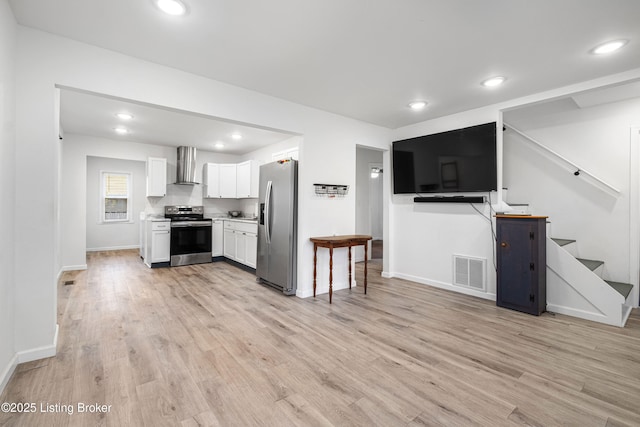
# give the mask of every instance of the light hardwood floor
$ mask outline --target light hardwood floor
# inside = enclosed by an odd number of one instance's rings
[[[255,283],[254,276],[224,263],[149,270],[133,250],[89,254],[87,271],[64,274],[59,287],[59,340],[57,357],[18,366],[0,401],[72,405],[74,413],[59,412],[18,414],[0,413],[0,425],[39,426],[190,426],[313,425],[410,426],[427,425],[640,426],[640,315],[636,309],[625,328],[616,328],[549,313],[536,317],[496,307],[495,303],[401,280],[380,278],[380,264],[370,264],[368,296],[359,287],[335,292],[331,306],[326,295],[308,299],[287,297]],[[78,402],[112,405],[106,414],[77,413]],[[64,286],[61,282],[74,279],[76,284]],[[356,277],[362,279],[360,265]]]

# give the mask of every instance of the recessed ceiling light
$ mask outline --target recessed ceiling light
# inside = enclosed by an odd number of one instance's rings
[[[123,135],[129,133],[129,132],[126,128],[120,127],[116,127],[118,128],[114,128],[114,131],[119,134]]]
[[[483,81],[481,84],[486,87],[495,87],[501,85],[506,79],[506,77],[500,76],[495,76],[497,77],[492,77]]]
[[[181,16],[187,14],[187,9],[186,4],[180,0],[154,0],[155,5],[162,11],[167,14],[174,16]]]
[[[627,44],[628,40],[618,40],[614,41],[611,41],[600,45],[592,49],[591,53],[598,55],[611,53],[621,48]]]
[[[410,108],[415,111],[419,111],[425,108],[427,104],[427,102],[423,101],[414,101],[410,103],[409,104],[409,108]]]
[[[238,133],[235,133],[231,135],[232,139],[237,140],[238,140],[242,139],[242,135]]]
[[[220,142],[219,142],[215,144],[215,148],[221,149],[224,148],[224,144]]]
[[[133,115],[132,115],[128,113],[117,113],[116,116],[120,119],[125,120],[129,120],[133,119]]]

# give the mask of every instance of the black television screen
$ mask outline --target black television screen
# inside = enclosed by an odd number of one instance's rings
[[[485,192],[497,189],[496,130],[496,121],[485,124],[393,142],[393,180],[394,194],[446,193],[451,192]]]

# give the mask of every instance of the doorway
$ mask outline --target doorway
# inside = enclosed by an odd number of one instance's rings
[[[368,255],[368,260],[381,263],[383,258],[383,181],[384,176],[383,163],[383,151],[359,146],[356,151],[356,234],[371,235],[373,239],[369,242]],[[355,262],[364,261],[364,249],[358,246],[355,250]]]

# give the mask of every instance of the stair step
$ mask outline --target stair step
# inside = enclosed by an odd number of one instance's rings
[[[602,261],[585,259],[577,258],[580,262],[592,271],[594,271],[599,267],[605,263]]]
[[[568,239],[552,238],[552,240],[561,246],[565,246],[569,244],[577,242],[575,241],[577,240]]]
[[[626,299],[630,293],[633,287],[633,285],[626,283],[617,282],[605,280],[605,281]]]

